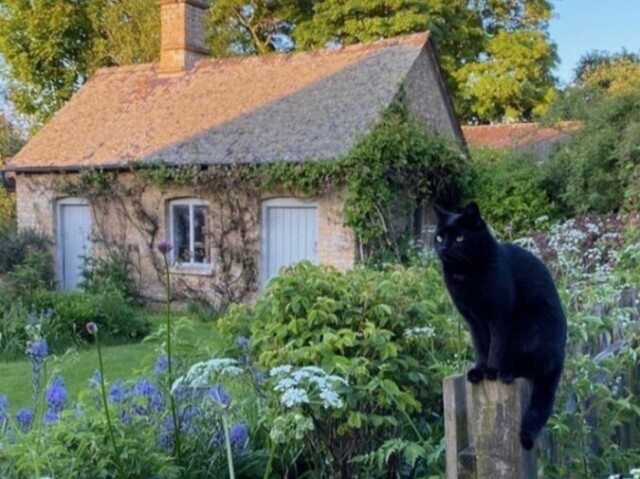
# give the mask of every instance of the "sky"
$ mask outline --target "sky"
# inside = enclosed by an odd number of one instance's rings
[[[561,62],[555,73],[563,84],[569,83],[573,75],[573,71],[582,55],[593,50],[619,51],[623,48],[630,52],[640,53],[640,0],[551,0],[554,7],[554,16],[549,25],[549,32],[552,39],[556,44]]]

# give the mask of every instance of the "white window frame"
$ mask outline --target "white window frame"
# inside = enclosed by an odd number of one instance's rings
[[[207,216],[206,220],[207,230],[209,226],[210,217],[209,203],[197,198],[181,198],[168,201],[168,227],[169,236],[168,240],[173,246],[171,253],[171,264],[179,266],[193,268],[205,268],[209,269],[211,266],[211,252],[207,237],[205,235],[205,262],[194,262],[195,250],[194,217],[194,206],[205,206],[207,209]],[[174,206],[189,206],[189,234],[190,242],[189,247],[190,259],[188,262],[181,260],[177,257],[177,251],[175,239],[174,222]]]

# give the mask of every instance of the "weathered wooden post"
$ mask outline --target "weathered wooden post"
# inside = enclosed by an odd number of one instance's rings
[[[530,397],[529,382],[521,379],[508,386],[498,381],[484,381],[475,385],[467,382],[464,376],[459,375],[446,378],[443,385],[445,414],[446,452],[446,479],[537,479],[535,457],[532,451],[525,451],[520,444],[519,435],[521,419]]]

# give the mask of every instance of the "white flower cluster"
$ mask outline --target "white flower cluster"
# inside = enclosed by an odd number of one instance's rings
[[[410,338],[418,336],[424,336],[430,338],[435,335],[435,329],[429,325],[424,327],[420,327],[410,328],[404,331],[404,337]]]
[[[635,468],[630,470],[631,477],[627,478],[623,478],[621,474],[616,474],[608,476],[608,478],[606,479],[640,479],[640,468]]]
[[[243,373],[237,360],[229,358],[212,358],[210,360],[196,363],[189,368],[187,374],[177,379],[172,386],[172,393],[176,391],[180,386],[185,385],[194,388],[204,387],[212,384],[216,381],[211,378],[216,378],[222,376],[237,376]]]
[[[270,376],[277,379],[274,390],[281,393],[281,404],[287,408],[291,408],[303,404],[309,404],[315,392],[325,410],[331,408],[340,409],[344,403],[335,388],[338,384],[349,385],[345,378],[335,375],[330,375],[320,368],[312,366],[297,368],[287,364],[270,369]]]

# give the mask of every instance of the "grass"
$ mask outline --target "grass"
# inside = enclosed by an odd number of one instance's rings
[[[152,369],[158,356],[163,350],[162,339],[152,335],[141,343],[110,346],[102,347],[105,366],[105,378],[109,383],[119,379],[130,379]],[[46,363],[46,375],[49,380],[53,374],[60,374],[64,379],[72,402],[77,398],[80,391],[87,389],[89,380],[98,368],[98,359],[96,347],[89,347],[81,350],[69,350],[64,355],[48,357]],[[31,363],[27,360],[20,361],[0,362],[0,394],[4,394],[9,402],[9,412],[14,413],[22,407],[32,407],[32,392]],[[179,325],[174,349],[178,354],[193,353],[197,350],[220,350],[220,341],[212,322],[204,323],[184,318],[177,321]],[[151,318],[155,328],[158,328],[165,319],[160,316]]]

